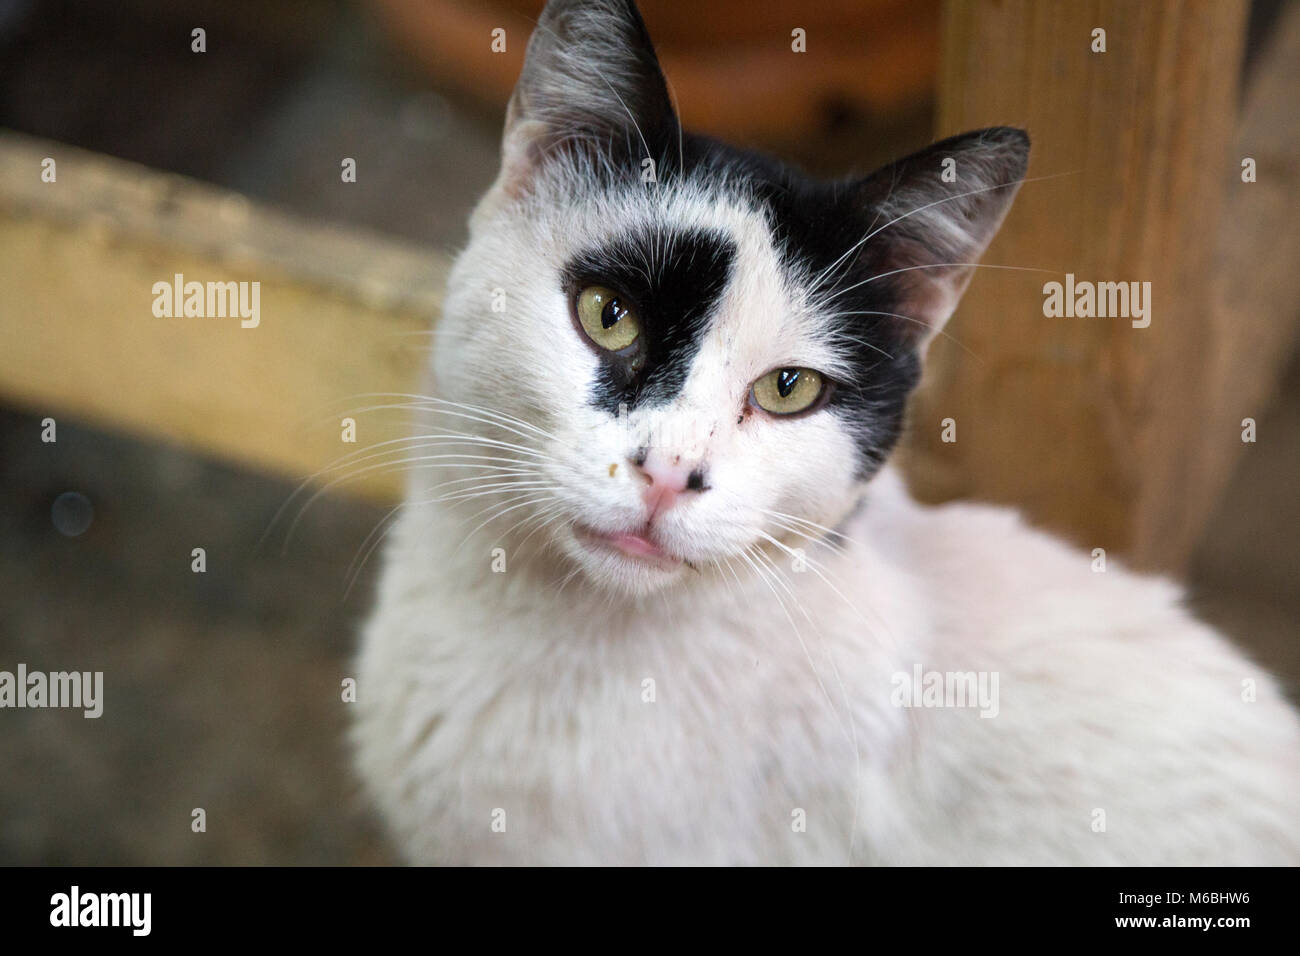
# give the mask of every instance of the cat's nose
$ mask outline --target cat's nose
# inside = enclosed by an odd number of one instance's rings
[[[687,461],[680,456],[667,455],[641,450],[628,458],[631,464],[638,475],[644,480],[643,499],[647,505],[649,519],[673,506],[683,494],[707,490],[703,468],[697,463]]]

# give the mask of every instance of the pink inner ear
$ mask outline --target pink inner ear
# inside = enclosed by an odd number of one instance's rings
[[[970,281],[974,271],[970,266],[949,266],[934,262],[933,254],[916,243],[904,241],[877,271],[879,275],[906,269],[879,281],[891,284],[897,293],[895,312],[916,321],[896,319],[900,334],[918,346],[928,342],[948,321]]]
[[[496,186],[510,199],[519,199],[529,192],[532,179],[540,163],[540,152],[543,147],[546,128],[540,121],[521,119],[516,123],[517,105],[512,99],[507,115],[506,132],[502,142],[502,163]]]

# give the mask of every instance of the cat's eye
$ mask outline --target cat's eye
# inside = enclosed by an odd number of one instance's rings
[[[603,286],[592,285],[581,289],[578,293],[575,305],[577,317],[585,333],[598,347],[616,353],[634,344],[641,333],[640,319],[633,305],[616,291]]]
[[[761,377],[753,384],[751,396],[754,404],[774,415],[792,415],[812,409],[826,392],[826,384],[820,373],[810,368],[789,367],[776,369]]]

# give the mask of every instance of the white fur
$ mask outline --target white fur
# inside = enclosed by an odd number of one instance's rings
[[[1025,526],[1010,512],[963,504],[930,510],[914,505],[888,470],[874,482],[845,557],[812,551],[853,607],[813,573],[785,575],[812,621],[795,612],[798,636],[767,586],[748,575],[719,590],[700,584],[675,590],[662,602],[622,605],[578,586],[560,592],[540,569],[492,574],[485,556],[447,564],[448,543],[459,538],[455,524],[428,513],[402,526],[361,657],[357,761],[402,850],[414,861],[456,863],[835,863],[852,862],[904,864],[1230,864],[1298,862],[1295,795],[1300,781],[1300,730],[1272,680],[1178,607],[1175,587],[1116,569],[1094,573],[1088,558]],[[925,669],[1000,673],[1000,713],[984,720],[973,709],[901,709],[890,704],[891,674]],[[807,811],[807,833],[792,832],[794,809]],[[1258,700],[1242,701],[1242,680],[1258,682]],[[506,811],[506,832],[490,828],[497,808]],[[641,699],[646,678],[655,680],[656,702]],[[1106,811],[1106,832],[1091,829],[1097,808]]]
[[[1272,679],[1182,609],[1176,586],[1111,567],[1096,574],[1089,559],[1000,510],[972,505],[920,508],[888,467],[864,488],[852,478],[853,441],[826,412],[787,422],[740,414],[749,382],[786,363],[833,369],[834,356],[801,311],[810,307],[799,277],[783,275],[762,216],[705,185],[604,197],[582,195],[569,171],[514,199],[498,188],[484,201],[452,280],[430,376],[430,401],[425,432],[444,444],[413,455],[478,454],[517,461],[484,471],[472,460],[417,460],[409,498],[389,541],[378,602],[361,649],[355,741],[358,768],[401,849],[412,861],[454,863],[1238,864],[1300,862],[1300,726]],[[556,276],[567,255],[640,223],[718,228],[738,242],[738,268],[683,393],[674,404],[617,421],[586,404],[598,361],[572,324]],[[625,459],[634,443],[688,421],[693,427],[679,450],[709,463],[712,488],[665,514],[664,539],[698,569],[651,570],[582,547],[569,530],[574,519],[611,532],[642,522],[637,481]],[[999,713],[894,706],[891,677],[924,670],[997,672]],[[843,551],[772,524],[771,510],[844,530]],[[458,501],[450,496],[503,476],[526,484]],[[789,548],[807,548],[810,570],[796,573]],[[495,546],[505,549],[506,573],[491,571]],[[507,312],[491,312],[493,289],[505,291]],[[511,511],[473,531],[497,504]],[[1243,680],[1256,681],[1257,700],[1243,701]],[[791,827],[802,809],[807,832]]]

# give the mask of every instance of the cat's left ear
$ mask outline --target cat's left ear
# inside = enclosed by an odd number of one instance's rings
[[[856,185],[855,200],[870,224],[861,261],[892,291],[893,311],[912,320],[899,326],[899,334],[921,348],[946,324],[964,292],[979,260],[1000,226],[1018,190],[1027,169],[1030,141],[1023,129],[996,127],[953,136],[881,169]]]
[[[608,157],[613,155],[634,164],[639,174],[642,160],[648,156],[658,162],[670,142],[675,147],[680,131],[662,71],[645,25],[632,0],[549,0],[528,43],[524,67],[509,104],[503,141],[500,185],[513,196],[525,191],[532,176],[558,149],[586,150]]]

